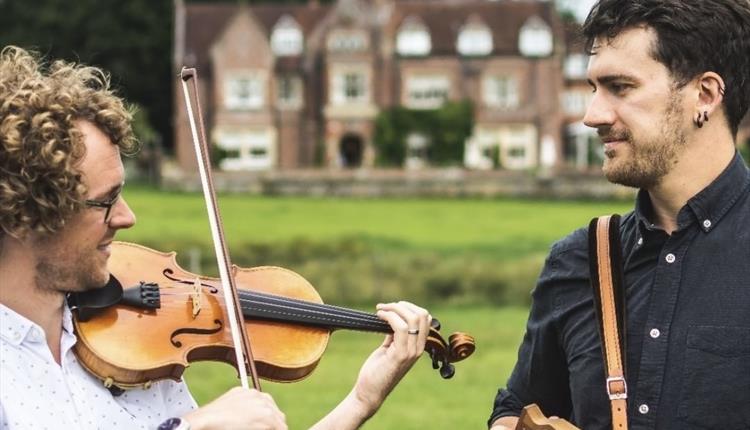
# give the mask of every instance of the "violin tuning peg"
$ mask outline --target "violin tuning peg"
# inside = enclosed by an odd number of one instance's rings
[[[439,331],[441,327],[441,325],[438,319],[437,318],[433,318],[431,321],[431,328],[432,328]]]
[[[440,373],[442,378],[447,379],[449,379],[453,377],[455,373],[455,367],[451,364],[446,362],[443,365],[440,369]]]

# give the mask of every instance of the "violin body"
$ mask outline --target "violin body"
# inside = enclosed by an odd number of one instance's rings
[[[169,378],[178,380],[191,361],[220,361],[236,366],[233,342],[219,280],[190,273],[177,265],[174,252],[164,253],[131,243],[113,242],[109,266],[112,276],[125,287],[146,282],[157,285],[160,302],[158,309],[119,303],[98,310],[93,318],[74,318],[74,325],[78,340],[75,351],[81,364],[108,385],[129,388],[146,385],[157,380]],[[292,271],[277,267],[242,268],[232,265],[232,270],[240,295],[246,328],[252,341],[254,362],[261,378],[279,382],[292,382],[305,378],[314,370],[327,346],[332,330],[342,328],[386,333],[390,332],[389,326],[374,315],[323,304],[320,296],[308,281]],[[433,358],[433,365],[458,361],[470,355],[474,351],[473,337],[461,334],[452,335],[450,345],[432,328],[426,348]]]
[[[178,380],[190,362],[203,360],[220,361],[236,366],[231,335],[218,279],[198,276],[182,269],[176,264],[175,253],[162,253],[134,244],[115,242],[112,246],[109,271],[124,285],[136,284],[145,279],[159,283],[161,291],[161,308],[156,310],[135,308],[128,306],[110,306],[88,321],[75,320],[74,324],[79,340],[76,345],[76,352],[81,363],[94,374],[109,378],[119,387],[131,387],[166,378]],[[254,344],[253,353],[259,373],[266,379],[277,381],[294,381],[304,378],[315,368],[327,345],[330,335],[329,330],[301,325],[255,320],[246,322]],[[276,267],[261,267],[243,270],[234,265],[234,275],[240,289],[250,286],[255,290],[322,303],[320,296],[306,280],[294,272]],[[155,273],[147,274],[143,269],[156,266]],[[194,305],[199,300],[200,310],[194,316]],[[200,285],[200,299],[195,293],[195,285]],[[165,274],[163,268],[170,268]]]
[[[531,404],[525,407],[524,407],[515,430],[581,430],[562,418],[547,418],[536,404]]]

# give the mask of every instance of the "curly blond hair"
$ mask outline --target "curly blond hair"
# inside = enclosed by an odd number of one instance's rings
[[[6,234],[20,238],[31,232],[46,234],[58,231],[74,213],[82,208],[87,190],[81,181],[81,173],[77,168],[85,153],[83,136],[73,123],[78,120],[89,121],[100,129],[126,154],[137,151],[137,142],[131,129],[132,113],[110,87],[109,76],[100,69],[63,61],[56,61],[47,66],[39,54],[10,45],[0,51],[0,241]]]

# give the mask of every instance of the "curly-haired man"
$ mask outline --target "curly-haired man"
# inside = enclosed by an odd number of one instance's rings
[[[80,365],[71,349],[76,341],[66,294],[101,288],[109,278],[107,267],[111,243],[118,230],[133,226],[136,218],[121,194],[124,182],[124,170],[119,153],[135,151],[136,143],[130,127],[131,115],[120,98],[110,90],[107,75],[97,68],[57,61],[46,68],[37,55],[16,47],[7,47],[0,52],[0,323],[0,429],[59,428],[187,429],[286,428],[285,419],[269,395],[236,387],[203,408],[198,408],[182,382],[160,381],[148,388],[130,390],[116,397]],[[423,351],[430,320],[428,312],[407,302],[379,305],[378,314],[390,324],[395,333],[368,358],[350,395],[315,426],[321,429],[354,429],[371,416]]]
[[[505,387],[498,392],[488,424],[494,429],[515,428],[522,407],[535,402],[544,413],[568,419],[584,430],[632,429],[750,429],[750,172],[735,148],[738,127],[750,104],[750,2],[746,0],[598,0],[582,28],[591,54],[587,74],[594,93],[583,122],[597,130],[605,148],[604,174],[611,182],[640,188],[634,210],[622,217],[620,226],[625,296],[625,385],[619,376],[607,380],[589,275],[587,230],[578,230],[554,245],[533,294],[533,303],[516,366]],[[622,418],[621,399],[627,397],[627,418]]]

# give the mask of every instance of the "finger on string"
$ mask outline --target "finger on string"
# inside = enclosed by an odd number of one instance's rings
[[[416,342],[418,350],[417,352],[421,353],[424,349],[430,330],[430,326],[432,318],[429,312],[425,309],[409,302],[403,301],[404,302],[399,302],[408,308],[419,317],[419,332],[416,337],[418,342]]]
[[[388,310],[383,310],[381,309],[377,311],[377,316],[389,323],[393,332],[393,341],[391,345],[403,349],[407,348],[408,342],[408,324],[395,312]]]
[[[418,350],[419,333],[420,329],[419,316],[414,312],[403,302],[399,302],[397,303],[391,303],[384,305],[385,309],[395,312],[407,325],[407,330],[406,334],[407,338],[406,342],[407,348],[406,352],[413,356]],[[414,330],[418,331],[415,333],[409,333]]]

